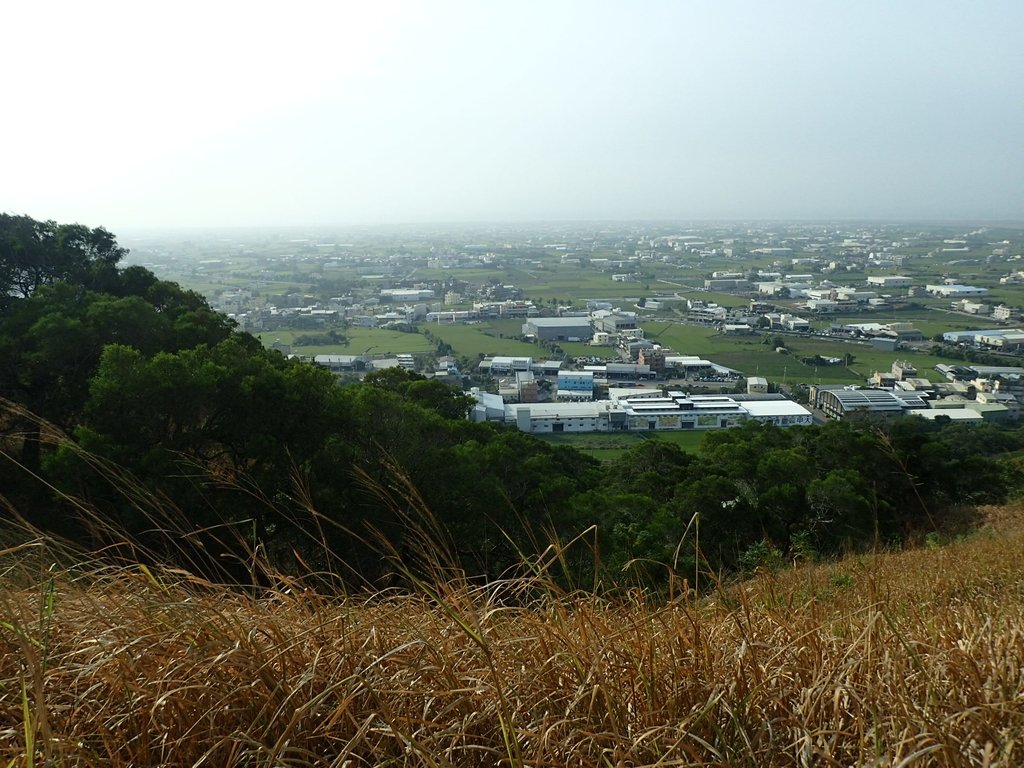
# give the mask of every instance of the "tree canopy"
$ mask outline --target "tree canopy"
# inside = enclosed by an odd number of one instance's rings
[[[80,224],[58,224],[52,221],[39,222],[27,216],[0,214],[0,298],[6,302],[11,297],[28,297],[35,293],[40,287],[60,281],[90,285],[112,274],[126,253],[117,243],[115,237],[103,228],[90,229]]]

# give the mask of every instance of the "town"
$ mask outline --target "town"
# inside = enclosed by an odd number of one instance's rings
[[[534,434],[722,429],[751,420],[786,426],[846,418],[854,413],[909,414],[931,419],[971,422],[1019,420],[1024,396],[1021,308],[1024,303],[1024,235],[1017,229],[881,224],[715,224],[707,225],[560,225],[469,227],[454,230],[361,228],[326,232],[251,232],[125,236],[132,260],[205,295],[213,305],[271,348],[316,362],[344,378],[397,366],[456,385],[475,396],[471,419],[502,421]]]

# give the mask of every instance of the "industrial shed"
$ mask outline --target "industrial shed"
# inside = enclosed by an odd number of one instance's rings
[[[524,335],[531,335],[540,340],[556,341],[589,340],[593,334],[589,318],[573,317],[545,317],[543,318],[532,318],[522,325],[522,331]]]

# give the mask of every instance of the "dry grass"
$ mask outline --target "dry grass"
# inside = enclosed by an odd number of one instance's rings
[[[1024,762],[1024,507],[1002,509],[987,529],[947,547],[859,557],[832,566],[803,566],[775,577],[768,573],[702,600],[656,602],[639,595],[614,601],[556,592],[537,578],[484,587],[452,586],[439,593],[363,595],[329,598],[286,584],[255,598],[199,582],[180,572],[72,567],[49,570],[55,556],[43,540],[0,552],[0,765],[353,766],[592,766],[689,765],[742,766],[1013,766]]]

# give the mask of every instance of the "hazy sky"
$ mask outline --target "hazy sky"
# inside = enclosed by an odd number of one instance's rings
[[[1024,1],[916,0],[636,2],[485,1],[185,2],[34,2],[7,3],[3,11],[0,211],[119,229],[146,226],[212,226],[589,219],[839,218],[1024,219]]]

